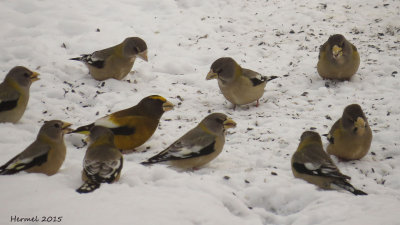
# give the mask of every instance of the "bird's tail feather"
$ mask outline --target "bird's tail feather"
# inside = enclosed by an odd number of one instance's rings
[[[69,58],[69,60],[82,61],[82,57],[76,57],[74,58]]]
[[[7,162],[6,164],[0,167],[0,175],[7,175],[8,174],[6,169],[7,165]]]
[[[20,171],[19,170],[13,169],[11,170],[3,168],[0,168],[0,175],[11,175],[16,173]]]
[[[354,189],[354,192],[351,192],[355,195],[368,195],[368,194],[360,190],[356,189]]]
[[[88,193],[92,192],[100,187],[100,183],[89,182],[85,182],[81,187],[76,190],[79,193]]]
[[[4,166],[0,168],[0,175],[8,175],[9,174],[8,171],[8,169],[7,171],[4,167],[3,169]]]
[[[172,159],[176,159],[178,158],[171,157],[168,153],[167,151],[163,151],[158,154],[148,159],[148,160],[140,163],[143,165],[150,165],[156,163],[167,161]]]
[[[344,182],[337,182],[332,185],[334,185],[340,188],[341,189],[343,189],[352,193],[355,195],[368,195],[368,194],[362,191],[357,189],[349,183],[346,181],[342,181]]]
[[[91,56],[90,54],[83,54],[79,57],[70,58],[69,60],[74,60],[84,62],[88,62],[90,60]]]
[[[154,164],[155,162],[148,161],[144,161],[144,162],[139,163],[146,166],[148,166]]]
[[[11,175],[17,173],[22,170],[26,169],[30,167],[32,167],[27,164],[19,163],[15,163],[16,159],[20,156],[18,153],[18,155],[9,160],[9,161],[2,166],[0,168],[0,175]],[[43,157],[41,158],[37,158],[39,159],[43,159]],[[10,167],[11,164],[13,164],[14,165]]]
[[[266,78],[267,82],[275,79],[279,77],[277,76],[267,76],[267,80]]]

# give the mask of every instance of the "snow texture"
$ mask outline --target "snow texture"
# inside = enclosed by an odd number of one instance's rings
[[[0,224],[177,224],[188,225],[227,224],[231,225],[286,224],[306,225],[313,224],[400,224],[400,106],[400,0],[315,1],[311,0],[201,0],[117,0],[111,1],[79,0],[3,0],[0,4],[0,62],[1,80],[13,66],[22,65],[39,72],[41,80],[31,85],[31,98],[23,118],[16,124],[0,123],[1,165],[33,142],[44,120],[59,119],[73,123],[75,127],[87,124],[102,116],[134,105],[148,95],[159,94],[175,104],[175,109],[164,114],[158,129],[150,140],[137,149],[141,152],[126,155],[120,182],[103,185],[92,194],[79,194],[74,191],[81,185],[82,162],[85,151],[80,134],[66,135],[67,157],[59,173],[50,177],[40,174],[21,173],[11,176],[0,176]],[[354,196],[348,192],[325,191],[294,177],[290,168],[290,157],[297,148],[301,132],[312,129],[324,135],[341,115],[344,107],[353,103],[361,104],[373,131],[373,139],[370,151],[363,159],[346,163],[332,157],[341,172],[352,177],[351,184],[366,192],[369,196]],[[210,112],[225,112],[238,123],[237,127],[229,130],[223,152],[214,160],[199,170],[181,171],[161,164],[147,167],[138,164],[162,150],[194,126]],[[232,109],[232,105],[222,95],[215,80],[206,82],[205,78],[213,61],[223,56],[230,56],[243,66],[269,76],[275,75],[280,77],[268,83],[258,108],[254,103]],[[129,75],[123,81],[111,80],[100,82],[91,78],[86,67],[81,63],[67,59],[117,44],[129,36],[138,36],[146,41],[149,51],[149,62],[138,59]],[[360,68],[352,80],[343,82],[326,81],[320,78],[316,69],[319,47],[334,33],[341,33],[358,48],[361,58]],[[62,217],[61,222],[11,222],[11,216],[23,217],[46,216]],[[323,138],[325,148],[329,142]]]

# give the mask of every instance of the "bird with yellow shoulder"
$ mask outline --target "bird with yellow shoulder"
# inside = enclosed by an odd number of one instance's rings
[[[112,113],[108,115],[98,119],[93,123],[78,128],[70,133],[80,133],[88,135],[90,133],[90,129],[95,126],[103,126],[110,129],[114,135],[114,142],[116,147],[127,153],[135,150],[135,148],[143,144],[153,135],[157,128],[161,117],[165,112],[173,109],[174,105],[163,97],[158,95],[152,95],[142,99],[138,104],[132,107]]]

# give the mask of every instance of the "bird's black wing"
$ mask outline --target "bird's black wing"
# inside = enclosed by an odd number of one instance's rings
[[[14,174],[21,171],[26,170],[30,168],[35,166],[39,166],[46,162],[47,162],[48,154],[51,148],[47,145],[39,146],[43,148],[41,148],[35,152],[30,151],[30,147],[31,149],[34,145],[33,143],[32,145],[28,147],[25,151],[16,156],[7,162],[7,163],[0,167],[0,175],[5,175]]]
[[[91,54],[84,54],[79,57],[74,58],[70,58],[70,60],[74,60],[83,62],[88,64],[99,69],[100,69],[104,68],[105,62],[105,60],[97,57],[95,57],[95,53]]]

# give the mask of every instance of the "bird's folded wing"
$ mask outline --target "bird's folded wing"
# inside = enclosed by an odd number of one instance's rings
[[[20,94],[14,90],[9,90],[5,89],[1,91],[0,92],[0,112],[7,111],[14,109],[17,105],[18,101],[20,97]]]
[[[203,155],[207,155],[214,152],[214,146],[216,140],[214,136],[203,131],[195,128],[183,136],[178,140],[171,145],[166,149],[157,155],[149,159],[149,162],[159,162],[169,160],[175,160],[184,159],[202,156]]]
[[[40,143],[36,141],[35,142],[31,144],[28,148],[21,153],[10,160],[4,165],[0,168],[0,174],[11,174],[15,173],[19,171],[28,169],[34,166],[39,166],[46,162],[48,154],[51,149],[49,145],[41,143]]]
[[[329,156],[321,154],[304,154],[300,163],[299,161],[293,163],[293,167],[300,173],[301,173],[318,176],[330,177],[334,177],[346,179],[350,179],[351,178],[341,173],[331,160],[330,161]]]
[[[256,72],[249,69],[242,68],[243,74],[243,76],[247,78],[252,82],[253,86],[256,86],[261,84],[265,82],[267,78],[266,76],[262,76],[262,75]]]
[[[105,161],[101,161],[94,159],[85,159],[84,164],[84,169],[86,174],[92,181],[100,183],[105,182],[110,183],[115,180],[115,179],[121,171],[123,162],[122,158],[118,158],[120,159],[113,159]]]
[[[90,65],[99,69],[101,69],[103,68],[105,63],[105,59],[99,58],[101,57],[96,57],[95,54],[96,52],[92,54],[85,54],[80,56],[79,60],[84,62]]]
[[[203,130],[197,127],[188,132],[177,141],[167,148],[171,155],[172,156],[180,158],[189,158],[209,154],[215,150],[213,148],[216,140],[215,136],[206,132]]]

